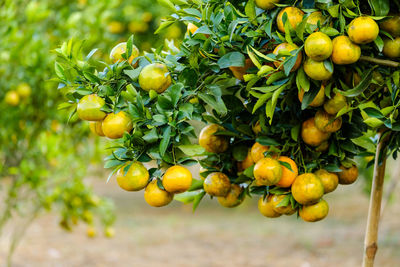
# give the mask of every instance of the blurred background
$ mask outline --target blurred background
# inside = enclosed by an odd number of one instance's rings
[[[121,191],[113,179],[106,183],[108,173],[102,168],[106,144],[90,134],[87,123],[69,120],[69,114],[57,107],[63,100],[56,83],[52,81],[55,57],[51,51],[74,36],[86,40],[85,49],[100,48],[95,56],[107,62],[110,49],[133,34],[137,45],[142,52],[162,44],[165,38],[175,40],[176,45],[185,33],[186,26],[176,24],[157,35],[153,34],[163,16],[169,13],[153,0],[130,1],[124,0],[66,0],[54,1],[0,0],[0,229],[0,266],[109,266],[113,264],[120,266],[315,266],[358,266],[361,262],[363,238],[368,207],[368,190],[373,168],[363,168],[362,177],[354,185],[340,188],[333,194],[327,196],[331,209],[328,218],[316,224],[306,223],[293,217],[267,219],[259,214],[255,199],[247,199],[237,210],[225,209],[212,200],[204,201],[193,215],[191,207],[176,202],[162,209],[150,208],[143,200],[143,193],[129,193]],[[395,205],[399,195],[396,179],[400,174],[399,162],[390,162],[381,228],[377,266],[400,266],[400,205]],[[367,158],[360,163],[366,165]]]

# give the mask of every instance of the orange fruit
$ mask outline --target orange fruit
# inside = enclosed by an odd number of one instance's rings
[[[316,61],[308,57],[305,61],[303,65],[304,70],[305,72],[311,79],[319,81],[323,81],[327,80],[331,78],[333,74],[333,70],[332,72],[326,68],[324,62],[322,61]]]
[[[272,218],[280,217],[281,215],[281,214],[275,211],[271,202],[272,196],[269,196],[264,199],[263,195],[262,197],[259,198],[258,203],[258,208],[261,214],[265,216],[265,217]]]
[[[333,48],[333,45],[331,40],[329,36],[321,32],[317,32],[313,33],[306,39],[304,48],[306,53],[308,57],[316,61],[323,61],[331,56]]]
[[[277,17],[277,26],[279,30],[280,31],[284,33],[285,31],[283,20],[283,16],[285,12],[287,15],[288,22],[289,22],[293,30],[296,30],[297,26],[302,22],[304,14],[304,12],[298,8],[294,7],[286,7],[280,11]]]
[[[358,170],[357,166],[353,165],[352,167],[348,168],[342,166],[339,168],[343,171],[338,173],[339,179],[339,183],[345,185],[351,184],[355,182],[357,180],[358,176]]]
[[[323,169],[320,169],[313,173],[321,180],[324,188],[324,195],[333,191],[337,188],[339,181],[338,175],[334,174],[336,173],[331,173]]]
[[[163,177],[163,178],[162,182],[165,189],[166,190],[171,193],[180,193],[184,192],[188,190],[192,184],[192,175],[190,171],[186,168],[181,166],[173,166],[169,168],[168,168]]]
[[[322,197],[324,193],[324,189],[323,185],[321,181],[315,174],[310,173],[306,173],[298,176],[297,177],[292,185],[291,190],[293,196],[296,201],[302,205],[306,205],[316,203]]]
[[[250,148],[245,159],[244,160],[237,163],[238,171],[241,172],[245,170],[251,166],[254,165],[254,162],[251,156],[251,151]]]
[[[270,10],[276,7],[275,3],[276,4],[280,2],[280,0],[255,0],[255,2],[256,6],[262,9],[266,10]]]
[[[212,196],[220,197],[224,197],[227,196],[231,188],[231,184],[229,179],[227,175],[221,172],[213,172],[215,173],[210,173],[204,181],[203,186],[204,189],[206,193]]]
[[[5,95],[5,97],[4,99],[6,104],[12,106],[17,106],[19,104],[20,100],[20,98],[17,92],[13,90],[10,90],[12,91],[8,91]]]
[[[30,85],[24,82],[22,83],[21,83],[17,86],[16,90],[20,98],[24,99],[28,98],[31,94],[32,89],[31,89]]]
[[[126,112],[122,111],[118,112],[120,113],[111,113],[107,115],[102,124],[102,129],[105,136],[112,139],[117,139],[122,137],[125,132],[129,132],[128,133],[132,130],[133,126],[131,118],[130,118]]]
[[[225,197],[218,197],[218,201],[220,204],[221,205],[225,207],[230,208],[236,207],[242,203],[244,199],[244,197],[242,197],[240,198],[241,193],[242,195],[243,190],[240,186],[236,184],[232,184],[228,193]]]
[[[266,158],[265,157],[264,153],[268,151],[270,147],[259,144],[261,143],[256,142],[252,147],[250,153],[251,153],[251,157],[254,163],[256,163],[260,160],[264,158]]]
[[[283,162],[285,162],[289,164],[291,168],[291,170],[286,167],[282,165],[282,177],[281,179],[276,185],[280,187],[286,188],[291,186],[295,179],[298,175],[298,169],[297,165],[291,158],[284,156],[280,156],[278,159],[278,161]]]
[[[127,163],[117,171],[116,179],[119,186],[123,189],[127,191],[139,191],[145,188],[148,183],[149,177],[149,173],[147,169],[143,165],[141,162],[132,162],[128,170],[126,172],[125,168],[130,164]]]
[[[190,32],[192,35],[197,31],[198,27],[192,23],[188,23],[187,28],[187,32]]]
[[[89,122],[89,127],[91,131],[92,132],[97,135],[100,136],[105,136],[103,131],[102,128],[102,121],[91,121],[93,122]]]
[[[331,115],[325,111],[323,110],[318,110],[315,116],[315,124],[318,129],[324,132],[332,133],[337,131],[341,129],[342,123],[342,119],[343,118],[339,117],[337,119],[335,115]]]
[[[275,185],[281,180],[283,172],[283,169],[279,162],[275,159],[273,159],[268,157],[260,160],[255,164],[254,171],[254,177],[257,181],[257,184],[261,185],[272,186],[270,185]]]
[[[314,222],[319,221],[325,218],[329,212],[329,206],[327,202],[325,200],[321,199],[320,201],[314,204],[309,205],[305,205],[299,210],[299,214],[302,219],[307,222]]]
[[[111,21],[107,26],[108,31],[113,34],[119,34],[123,32],[124,31],[124,27],[123,23],[122,23],[118,21]]]
[[[139,83],[141,88],[146,91],[155,90],[158,94],[163,92],[172,84],[172,79],[168,69],[166,65],[162,63],[153,63],[144,67],[141,71],[139,77]]]
[[[318,107],[323,105],[325,100],[325,86],[323,85],[321,85],[321,87],[317,94],[313,100],[309,105],[309,106],[314,107]],[[299,93],[298,94],[298,98],[301,103],[303,102],[304,95],[305,93],[304,89],[301,89]]]
[[[293,44],[286,43],[282,43],[275,47],[273,54],[278,55],[280,50],[290,52],[299,48],[297,45]],[[296,70],[300,67],[302,60],[302,54],[303,53],[299,52],[295,63],[291,71],[292,72]],[[283,63],[286,59],[286,57],[281,57],[280,59],[274,62],[274,65],[277,67],[281,66],[280,69],[283,70],[283,64],[281,67],[282,61]]]
[[[331,115],[335,115],[343,108],[347,106],[347,101],[346,97],[339,93],[336,93],[333,97],[324,103],[324,109],[327,113]]]
[[[331,58],[334,63],[340,65],[352,64],[358,61],[361,55],[361,47],[351,41],[349,37],[345,36],[339,36],[335,38],[334,39],[332,43],[333,45],[332,55]]]
[[[323,142],[328,140],[330,136],[330,133],[323,132],[316,127],[315,122],[315,118],[311,118],[307,120],[302,124],[301,134],[303,141],[307,144],[311,146],[317,147],[321,145]]]
[[[123,42],[118,44],[111,50],[110,54],[110,58],[113,63],[121,62],[127,60],[122,57],[122,55],[126,53],[127,49],[127,43],[125,42]],[[132,50],[131,55],[128,60],[129,63],[132,64],[133,60],[139,56],[139,49],[134,45],[132,45]]]
[[[261,121],[257,121],[253,126],[252,124],[252,129],[254,133],[255,134],[257,135],[262,132],[262,128],[260,122]]]
[[[379,25],[380,29],[387,32],[393,36],[391,37],[399,37],[400,35],[400,17],[399,15],[395,15],[379,23]]]
[[[249,69],[254,66],[253,62],[248,58],[249,59],[245,59],[245,65],[242,67],[229,67],[229,68],[232,72],[234,76],[238,79],[243,81],[245,79],[243,78],[247,71]]]
[[[173,194],[166,191],[158,187],[157,180],[152,180],[146,187],[144,194],[144,198],[147,203],[151,206],[156,207],[160,207],[168,205],[173,199]]]
[[[202,129],[199,135],[199,144],[207,151],[213,153],[220,153],[225,152],[228,148],[229,144],[229,140],[226,136],[218,135],[213,135],[217,132],[226,130],[221,126],[216,124],[211,124],[209,125],[208,125]]]
[[[310,26],[317,26],[319,21],[321,26],[323,25],[327,18],[319,11],[314,11],[316,12],[312,12],[307,18],[307,25]]]
[[[356,18],[351,21],[348,27],[348,34],[351,41],[358,44],[366,44],[374,41],[377,37],[379,33],[379,27],[377,23],[371,18],[366,16],[362,16],[357,18]]]
[[[111,227],[107,227],[104,229],[104,233],[105,237],[109,238],[113,238],[115,235],[115,229]]]
[[[274,211],[280,214],[291,215],[295,213],[296,211],[292,206],[290,202],[285,206],[278,206],[283,200],[286,196],[284,195],[272,195],[270,200],[272,207]]]
[[[398,58],[400,57],[400,37],[397,37],[393,40],[389,39],[385,39],[384,42],[383,53],[385,56],[393,59]]]
[[[87,237],[92,238],[96,237],[97,236],[97,232],[96,230],[93,226],[89,226],[87,229]]]
[[[79,118],[83,120],[92,121],[99,121],[103,120],[106,115],[105,111],[101,111],[101,109],[105,104],[105,103],[104,99],[94,94],[90,94],[92,95],[87,95],[81,98],[78,103],[77,108],[77,113]]]

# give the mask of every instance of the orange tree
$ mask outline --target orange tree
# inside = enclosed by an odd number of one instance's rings
[[[111,16],[120,15],[111,1],[30,1],[24,0],[12,1],[1,1],[0,17],[2,22],[0,26],[0,62],[0,76],[2,80],[0,87],[0,108],[1,112],[0,125],[0,234],[4,233],[5,229],[12,228],[9,258],[10,263],[12,253],[30,222],[45,210],[53,210],[58,213],[60,226],[70,231],[80,220],[88,225],[88,234],[93,235],[95,225],[104,227],[106,236],[111,236],[113,231],[110,227],[114,220],[111,202],[95,195],[92,190],[81,178],[86,175],[86,167],[90,159],[98,157],[99,149],[97,144],[88,139],[89,129],[73,119],[57,111],[57,105],[63,101],[62,94],[54,88],[55,82],[51,81],[54,71],[54,55],[49,52],[55,48],[66,38],[72,36],[79,36],[84,33],[91,35],[85,42],[90,46],[97,46],[107,49],[114,45],[116,35],[110,33],[101,26]],[[10,224],[18,217],[23,225]],[[160,17],[162,9],[158,8],[156,12],[150,13]],[[96,54],[100,59],[103,55]],[[69,126],[65,126],[68,120]]]
[[[167,205],[174,198],[197,207],[204,195],[216,196],[221,206],[232,207],[239,205],[246,196],[259,195],[258,209],[266,217],[297,214],[305,221],[318,221],[328,216],[329,206],[322,196],[335,190],[339,184],[353,184],[359,175],[355,156],[377,156],[375,160],[376,173],[382,173],[387,155],[397,156],[400,140],[398,120],[400,65],[396,60],[399,56],[399,1],[374,0],[368,1],[275,1],[159,0],[162,4],[170,8],[174,14],[164,20],[157,31],[162,31],[178,21],[187,22],[188,32],[178,50],[171,45],[137,57],[137,49],[131,37],[118,57],[112,52],[108,61],[101,70],[90,52],[84,64],[80,64],[79,43],[69,42],[58,49],[57,74],[62,86],[66,88],[70,108],[78,114],[93,114],[89,117],[79,116],[91,123],[98,134],[115,140],[114,149],[104,165],[113,169],[110,176],[117,172],[117,181],[123,189],[131,191],[145,190],[144,197],[149,204],[157,207]],[[201,166],[200,180],[194,180],[185,167],[198,162]],[[207,124],[196,137],[193,121],[201,121]],[[147,170],[141,162],[155,162],[156,166]],[[370,262],[373,255],[368,253],[366,262]],[[376,181],[371,194],[376,195]],[[194,144],[194,138],[198,138],[199,145]],[[377,203],[379,197],[370,203]]]

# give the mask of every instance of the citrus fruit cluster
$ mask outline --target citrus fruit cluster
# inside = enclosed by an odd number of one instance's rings
[[[159,31],[167,28],[176,21],[186,21],[187,33],[179,49],[169,43],[140,57],[131,37],[123,46],[118,55],[111,53],[112,65],[107,65],[103,71],[97,71],[88,59],[83,67],[77,66],[74,57],[59,50],[59,63],[67,74],[59,80],[71,89],[69,95],[77,104],[77,113],[83,119],[101,121],[102,127],[91,126],[94,131],[117,141],[114,151],[107,159],[106,166],[117,173],[117,181],[122,188],[135,191],[145,188],[145,199],[152,206],[164,206],[174,198],[185,203],[191,203],[195,209],[206,194],[217,199],[223,207],[236,207],[248,196],[259,196],[258,208],[265,217],[298,214],[304,221],[318,221],[328,216],[329,206],[322,196],[335,190],[339,184],[353,184],[359,175],[355,156],[374,156],[377,131],[397,131],[399,72],[388,65],[397,66],[395,61],[388,62],[383,52],[385,45],[380,28],[393,24],[394,16],[387,16],[390,10],[398,12],[398,7],[392,4],[387,11],[378,10],[375,1],[354,6],[350,3],[317,3],[313,1],[224,1],[210,0],[178,3],[166,1],[175,13],[161,23]],[[196,180],[183,165],[201,164],[200,174],[201,180]],[[123,124],[106,124],[108,116],[116,116],[121,113],[126,114]],[[391,135],[391,151],[396,154],[400,143],[398,135]],[[151,161],[158,167],[146,170],[141,162]],[[381,14],[379,23],[366,14]],[[393,38],[387,29],[384,36]],[[121,131],[113,136],[106,133]],[[84,105],[90,97],[91,104]]]

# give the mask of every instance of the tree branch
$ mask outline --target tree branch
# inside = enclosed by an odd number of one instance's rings
[[[384,66],[392,67],[395,68],[400,67],[400,62],[398,62],[390,60],[379,59],[367,56],[361,56],[360,59],[361,61],[365,61],[373,63]]]

